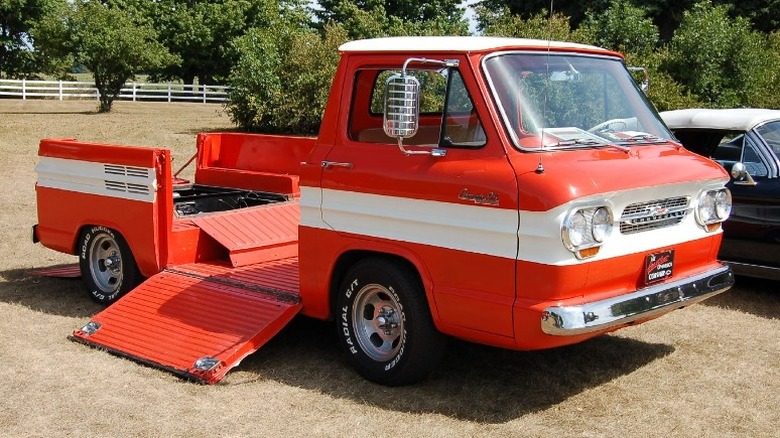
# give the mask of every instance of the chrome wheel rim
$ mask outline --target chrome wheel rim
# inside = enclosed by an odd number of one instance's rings
[[[377,361],[383,362],[391,360],[396,356],[402,346],[402,339],[404,331],[404,323],[402,315],[402,308],[394,294],[381,285],[372,284],[364,287],[358,292],[352,307],[352,323],[359,346],[369,357]]]
[[[95,237],[91,246],[90,255],[90,269],[93,281],[102,293],[110,294],[116,291],[122,283],[122,261],[119,247],[115,239],[105,233]]]

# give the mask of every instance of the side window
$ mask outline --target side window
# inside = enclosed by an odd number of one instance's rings
[[[736,133],[727,133],[717,132],[716,135],[722,138],[720,143],[712,154],[711,158],[717,161],[723,166],[727,167],[737,162],[742,160],[743,145],[745,141],[745,137],[744,134]]]
[[[744,163],[748,172],[753,176],[762,177],[768,176],[768,168],[761,158],[754,144],[742,133],[731,132],[722,137],[726,140],[718,145],[711,158],[728,169],[735,163],[740,161]]]
[[[763,162],[754,145],[748,140],[745,145],[743,156],[743,162],[745,165],[747,170],[752,176],[759,177],[767,177],[769,172],[767,167]]]
[[[780,121],[774,121],[766,124],[755,129],[757,132],[769,146],[770,146],[776,157],[780,157]]]
[[[470,96],[461,76],[456,70],[449,77],[448,93],[446,97],[445,116],[442,137],[442,146],[483,146],[486,141],[484,130],[474,108],[473,102]]]
[[[485,145],[485,134],[463,79],[457,70],[436,70],[421,69],[409,71],[419,80],[421,86],[420,109],[420,124],[416,135],[403,142],[409,145],[476,147]],[[348,134],[351,140],[370,143],[397,145],[396,139],[386,136],[382,128],[383,118],[383,103],[386,79],[398,70],[367,70],[357,72],[351,110]]]

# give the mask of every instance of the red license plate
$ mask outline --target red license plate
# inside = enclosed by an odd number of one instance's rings
[[[650,284],[662,281],[672,277],[673,273],[674,257],[674,249],[646,255],[645,260],[644,276],[645,284]]]

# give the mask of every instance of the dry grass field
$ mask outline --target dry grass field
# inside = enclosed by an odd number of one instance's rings
[[[362,380],[342,361],[331,325],[300,318],[256,354],[249,356],[218,385],[208,387],[186,382],[169,374],[68,341],[65,337],[101,309],[89,301],[79,281],[30,277],[27,270],[76,261],[30,242],[30,228],[36,221],[34,190],[37,141],[43,137],[68,137],[102,142],[171,147],[179,164],[194,152],[195,133],[232,127],[218,105],[118,103],[110,115],[93,114],[96,102],[0,101],[0,269],[0,436],[20,437],[157,436],[211,437],[218,436],[340,436],[369,437],[549,436],[562,437],[627,436],[721,437],[726,436],[780,436],[780,291],[777,283],[739,278],[737,288],[700,305],[678,311],[654,321],[574,346],[543,352],[513,352],[453,341],[443,364],[422,384],[400,388],[380,387]]]

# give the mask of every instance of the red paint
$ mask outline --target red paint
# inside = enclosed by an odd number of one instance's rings
[[[281,301],[247,287],[247,283],[237,281],[233,273],[204,275],[203,269],[197,265],[188,270],[186,266],[176,272],[164,271],[155,275],[104,311],[93,317],[91,321],[102,325],[99,330],[91,335],[79,330],[72,335],[82,342],[170,370],[185,377],[206,383],[216,383],[245,357],[258,349],[283,328],[300,309],[300,304]],[[213,370],[199,370],[193,366],[197,360],[206,357],[213,357],[220,363]],[[263,275],[249,272],[252,282],[263,281]],[[219,280],[231,279],[230,285]]]
[[[368,141],[381,133],[382,116],[370,113],[370,94],[379,68],[400,68],[410,52],[346,52],[336,72],[318,138],[227,133],[200,134],[194,183],[284,194],[289,203],[180,218],[174,216],[170,155],[166,150],[83,143],[72,140],[42,140],[39,156],[152,168],[157,178],[155,202],[141,202],[38,186],[38,237],[46,247],[74,254],[79,230],[90,223],[113,228],[125,236],[142,271],[150,279],[93,319],[104,327],[91,337],[76,331],[77,338],[209,383],[219,380],[228,369],[275,334],[297,312],[320,319],[332,318],[332,295],[350,261],[373,254],[402,259],[414,267],[421,280],[436,328],[449,335],[494,346],[518,349],[548,348],[581,341],[607,330],[576,336],[552,336],[542,333],[539,318],[547,306],[576,305],[626,294],[644,286],[645,252],[622,254],[605,260],[577,261],[573,255],[559,263],[544,263],[420,243],[426,236],[412,235],[392,239],[328,229],[329,221],[337,220],[332,195],[336,191],[433,202],[425,205],[465,206],[484,209],[485,214],[504,213],[509,231],[522,227],[519,214],[543,213],[581,198],[646,187],[728,178],[721,167],[671,143],[634,146],[629,152],[609,147],[529,153],[516,149],[508,138],[480,68],[484,56],[500,49],[466,52],[455,48],[412,55],[458,60],[460,76],[472,95],[473,113],[455,116],[465,127],[481,123],[487,141],[480,147],[448,147],[446,157],[404,156],[391,139]],[[674,281],[715,268],[720,232],[702,238],[651,251],[675,250]],[[438,120],[423,114],[418,140],[409,140],[408,150],[422,150],[426,134],[435,137]],[[206,375],[192,370],[192,362],[204,355],[219,357],[224,366]],[[278,290],[300,298],[300,304],[289,305],[254,292],[253,288]],[[299,225],[300,186],[307,187],[314,199],[304,201],[314,225]],[[613,57],[618,54],[593,48],[551,50]],[[540,46],[522,45],[512,49],[538,51]],[[510,235],[509,242],[517,246],[519,237]],[[545,172],[535,172],[541,162]]]

